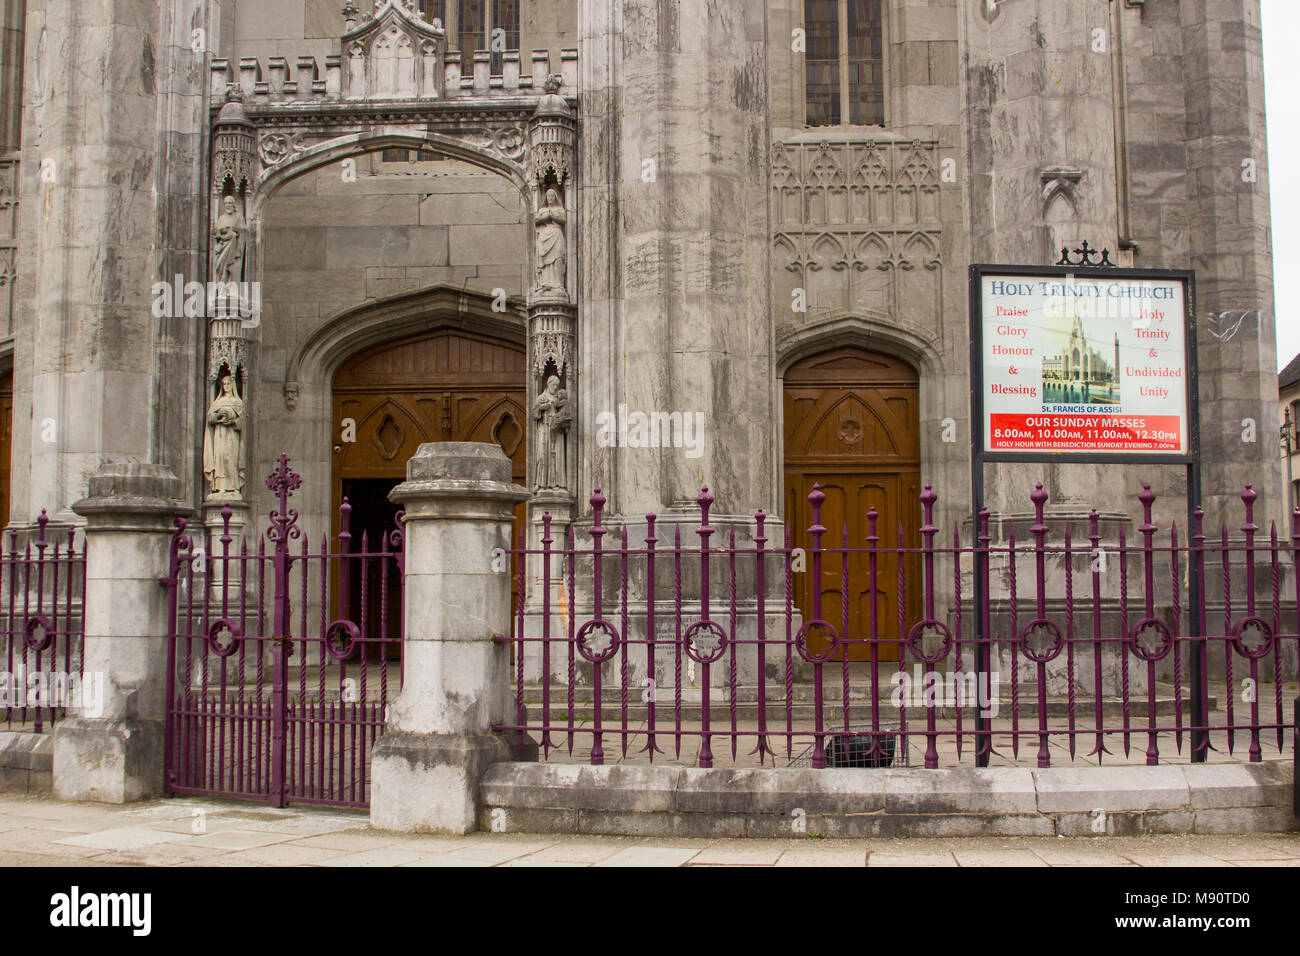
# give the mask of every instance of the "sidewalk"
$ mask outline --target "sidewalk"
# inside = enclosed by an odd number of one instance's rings
[[[674,839],[476,833],[465,837],[415,836],[371,830],[363,813],[302,809],[276,810],[257,804],[198,799],[174,799],[124,806],[73,804],[0,793],[0,865],[5,866],[552,866],[672,866],[695,865],[802,866],[1107,866],[1185,867],[1300,866],[1300,834],[1268,834],[1241,836],[1158,836],[1096,839],[1004,838],[843,840],[799,838],[786,840]]]

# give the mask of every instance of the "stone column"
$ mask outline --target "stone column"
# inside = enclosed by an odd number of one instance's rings
[[[511,463],[499,447],[483,442],[424,443],[407,465],[407,480],[389,494],[405,511],[405,625],[402,690],[390,708],[385,733],[374,746],[371,774],[371,823],[379,829],[468,833],[476,828],[479,781],[489,764],[511,758],[506,740],[490,731],[493,723],[503,722],[509,714],[509,647],[495,638],[510,634],[510,575],[494,568],[493,549],[509,548],[514,505],[528,497],[527,490],[511,483]]]
[[[102,703],[95,712],[70,715],[55,726],[53,769],[55,794],[61,799],[120,803],[161,796],[164,782],[164,743],[167,643],[169,630],[168,593],[159,583],[168,573],[174,518],[194,513],[182,499],[184,483],[164,466],[139,463],[111,463],[102,466],[89,480],[89,497],[78,501],[72,508],[87,519],[84,670],[85,680],[103,683]]]

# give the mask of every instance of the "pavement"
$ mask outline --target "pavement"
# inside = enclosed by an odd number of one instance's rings
[[[1091,838],[822,839],[808,836],[785,840],[685,839],[477,833],[464,836],[409,835],[371,829],[365,813],[307,808],[274,809],[258,804],[185,797],[119,806],[66,802],[0,793],[0,866],[317,866],[321,867],[712,866],[935,866],[1300,867],[1300,834],[1197,835]]]

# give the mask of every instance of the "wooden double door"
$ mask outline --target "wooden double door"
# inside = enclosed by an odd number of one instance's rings
[[[458,441],[490,442],[500,445],[513,464],[513,481],[526,484],[526,364],[524,346],[460,330],[445,329],[371,348],[349,359],[337,372],[333,384],[333,442],[334,534],[340,532],[338,507],[345,496],[352,508],[349,520],[353,551],[359,549],[364,531],[373,550],[379,550],[380,536],[393,529],[397,508],[387,497],[392,488],[405,479],[406,464],[423,442]],[[390,580],[388,635],[400,634],[400,581]],[[360,592],[360,567],[354,564],[349,589],[353,604]],[[516,507],[516,531],[524,525],[523,504]],[[379,627],[373,618],[367,629]]]
[[[848,638],[865,639],[871,635],[871,608],[875,604],[879,660],[898,659],[898,640],[921,615],[920,558],[908,553],[902,559],[904,577],[903,630],[899,626],[899,532],[907,549],[919,546],[920,507],[919,386],[916,372],[899,358],[855,348],[839,348],[802,360],[787,371],[784,381],[784,417],[786,512],[794,546],[812,549],[813,511],[808,498],[816,484],[826,497],[821,509],[822,547],[840,549],[846,529],[849,549],[868,549],[868,511],[875,507],[878,555],[876,588],[871,587],[867,554],[848,554]],[[813,617],[815,592],[821,593],[821,617],[841,632],[843,619],[842,585],[845,559],[839,552],[824,554],[820,579],[814,579],[811,557],[804,574],[795,576],[796,600],[806,622]],[[870,643],[848,641],[849,660],[871,660]]]

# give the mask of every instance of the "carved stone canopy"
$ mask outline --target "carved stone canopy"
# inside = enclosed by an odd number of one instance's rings
[[[439,22],[427,23],[412,3],[385,0],[358,26],[349,28],[341,37],[341,84],[343,97],[352,99],[440,97],[444,95],[446,34]],[[346,22],[351,25],[355,20],[350,17]]]

